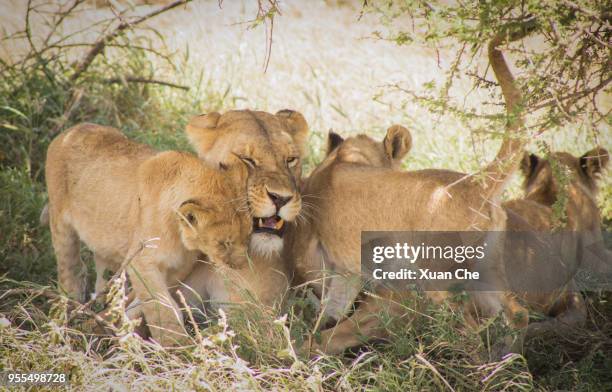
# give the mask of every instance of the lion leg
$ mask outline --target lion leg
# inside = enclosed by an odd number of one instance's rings
[[[95,289],[94,296],[98,296],[105,288],[107,284],[108,280],[104,276],[105,270],[109,269],[110,265],[106,260],[106,259],[97,254],[94,254],[94,260],[95,264],[96,276]]]
[[[559,302],[554,306],[556,315],[555,317],[542,321],[530,323],[527,329],[526,339],[528,339],[545,334],[550,333],[565,335],[570,335],[573,329],[582,326],[586,322],[587,316],[587,309],[582,295],[578,292],[567,292]]]
[[[527,309],[519,303],[514,294],[510,292],[494,291],[471,291],[469,300],[463,305],[463,315],[468,326],[474,330],[478,330],[482,324],[482,320],[490,317],[494,317],[502,312],[504,316],[506,326],[510,328],[513,333],[505,335],[502,339],[494,339],[491,343],[490,354],[495,358],[499,358],[509,353],[522,353],[524,340],[528,323],[529,313]]]
[[[57,260],[59,286],[63,290],[71,297],[80,302],[84,302],[86,298],[87,269],[80,256],[80,243],[79,238],[76,232],[68,223],[55,221],[52,217],[50,226],[53,246]]]
[[[342,320],[347,314],[362,288],[363,284],[359,275],[353,276],[334,275],[327,278],[329,282],[325,297],[321,299],[324,316],[328,319],[336,321]]]
[[[514,336],[507,336],[504,340],[504,346],[505,348],[502,353],[504,355],[508,353],[523,353],[523,344],[526,336],[529,319],[529,310],[519,302],[514,294],[510,292],[503,293],[503,310],[507,324],[511,328],[515,331]]]
[[[332,355],[339,354],[349,348],[357,346],[363,343],[361,336],[371,339],[382,339],[388,336],[386,329],[379,318],[384,312],[392,316],[402,316],[404,312],[403,306],[394,300],[394,293],[389,289],[377,291],[376,296],[368,296],[351,317],[348,318],[339,323],[334,327],[327,329],[321,332],[321,343],[312,343],[310,351],[312,353],[319,351]]]
[[[154,265],[147,265],[144,261],[142,257],[132,261],[132,267],[130,271],[132,285],[136,300],[142,303],[140,307],[150,331],[152,338],[164,346],[172,346],[186,344],[188,343],[188,337],[183,326],[181,310],[170,294],[165,280],[160,270]]]

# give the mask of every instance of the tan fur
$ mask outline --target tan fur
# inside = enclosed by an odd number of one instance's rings
[[[552,154],[548,160],[543,160],[532,154],[526,154],[521,168],[525,176],[525,198],[512,200],[503,204],[508,214],[508,231],[521,231],[549,232],[562,230],[571,233],[566,244],[569,253],[573,250],[575,257],[563,259],[563,272],[568,271],[570,278],[581,266],[597,273],[610,273],[612,269],[612,253],[605,249],[600,227],[601,221],[599,210],[596,203],[597,186],[596,181],[609,160],[609,153],[604,148],[596,148],[577,158],[567,153],[559,152]],[[529,325],[529,335],[533,335],[546,331],[561,332],[568,327],[579,325],[586,320],[586,308],[581,295],[578,291],[572,278],[564,282],[560,281],[556,284],[563,288],[550,292],[533,290],[520,293],[521,297],[531,309],[552,318],[543,322],[534,323]],[[563,279],[564,275],[556,265],[544,265],[533,259],[533,253],[523,253],[520,248],[508,241],[505,258],[506,268],[510,271],[519,271],[530,270],[531,287],[545,287],[547,281]],[[567,199],[565,206],[566,222],[560,227],[554,220],[553,205],[557,200],[560,191],[558,181],[553,174],[550,160],[555,160],[557,165],[568,170],[569,183],[566,189]]]
[[[291,249],[287,257],[297,263],[298,275],[331,267],[337,275],[360,275],[360,235],[362,231],[504,231],[506,227],[506,214],[500,204],[500,197],[507,181],[519,165],[526,142],[521,114],[522,95],[498,46],[524,37],[530,31],[526,29],[511,34],[505,32],[495,35],[488,44],[489,61],[502,90],[508,117],[504,139],[493,162],[474,175],[470,175],[444,170],[423,170],[412,172],[399,172],[388,166],[380,167],[371,166],[372,162],[356,162],[352,159],[344,160],[343,143],[332,151],[306,182],[303,193],[305,200],[312,204],[313,216],[311,227],[297,228],[291,243]],[[321,333],[322,343],[313,347],[331,353],[337,353],[354,344],[358,333],[374,338],[385,336],[371,311],[377,308],[373,303],[381,301],[393,308],[394,295],[387,296],[369,296],[350,318]],[[526,310],[512,297],[499,292],[471,292],[470,305],[480,315],[489,316],[503,310],[509,323],[516,328],[526,327],[528,320]],[[496,263],[488,274],[503,280],[503,265]],[[491,252],[501,254],[503,244],[497,241],[488,247]],[[438,302],[447,296],[443,291],[429,295]],[[388,152],[387,143],[383,143],[382,150]]]
[[[361,282],[346,278],[358,272],[359,253],[359,229],[354,229],[354,223],[366,218],[371,223],[362,225],[362,230],[403,230],[411,224],[398,220],[390,224],[389,219],[405,210],[397,202],[389,215],[379,209],[365,208],[365,203],[357,207],[345,196],[339,203],[345,207],[333,204],[338,195],[333,178],[334,174],[330,174],[332,185],[322,186],[313,201],[313,210],[320,213],[311,226],[300,229],[292,236],[287,257],[296,261],[297,280],[311,283],[323,301],[323,308],[327,316],[340,320],[346,313],[361,288]],[[596,194],[595,180],[608,162],[608,153],[600,148],[588,152],[580,159],[564,153],[556,153],[552,157],[570,170],[570,184],[567,190],[569,198],[566,208],[567,222],[565,229],[575,233],[570,238],[577,239],[580,232],[580,243],[573,242],[566,245],[569,252],[575,252],[574,265],[565,265],[566,270],[571,272],[584,265],[598,271],[609,272],[612,265],[611,253],[602,247],[599,212],[595,202]],[[508,214],[507,231],[551,232],[553,228],[551,204],[555,202],[558,190],[548,161],[538,160],[537,167],[528,168],[530,160],[528,156],[523,162],[522,168],[525,173],[526,198],[503,203],[503,208]],[[350,319],[333,328],[322,332],[323,345],[312,343],[313,348],[334,354],[361,342],[357,332],[372,338],[385,336],[377,317],[384,311],[401,316],[406,311],[396,303],[411,293],[400,293],[379,289],[374,295],[367,299]],[[551,292],[530,291],[518,293],[531,309],[555,318],[549,321],[530,324],[526,332],[529,337],[550,330],[561,332],[566,327],[584,322],[586,311],[582,298],[575,288],[572,280],[557,283],[562,289]],[[363,135],[343,140],[337,135],[330,133],[328,151],[329,157],[319,167],[328,170],[339,162],[354,164],[355,174],[369,166],[392,168],[397,166],[381,158],[385,155],[384,143],[377,143]],[[508,237],[505,243],[504,263],[506,272],[530,270],[531,287],[539,287],[538,279],[545,281],[564,279],[554,265],[544,265],[534,258],[533,250],[525,252]],[[476,293],[476,307],[467,306],[468,312],[481,313],[483,303],[494,309],[504,306],[508,317],[520,316],[515,325],[525,327],[527,311],[514,300],[515,293],[485,293]],[[305,195],[314,190],[313,185],[320,175],[318,169],[305,184]],[[448,197],[447,192],[428,193],[436,204]],[[444,292],[427,292],[428,296],[437,302],[448,297]],[[382,185],[372,179],[368,184],[373,190]],[[413,204],[416,198],[407,193],[408,204]],[[588,248],[579,249],[579,244],[594,244]],[[403,189],[409,189],[397,180],[395,185]],[[336,238],[331,238],[330,233],[339,233]],[[379,220],[375,219],[382,213],[384,217]],[[346,226],[340,222],[352,222]]]
[[[283,297],[289,286],[288,276],[290,272],[279,256],[269,259],[253,257],[249,263],[241,268],[230,268],[226,265],[210,264],[201,264],[191,272],[185,282],[185,287],[180,289],[187,300],[187,304],[196,308],[202,308],[207,302],[215,308],[223,308],[237,304],[262,304],[268,306],[273,306],[282,303]]]
[[[188,125],[186,131],[188,138],[202,160],[213,167],[237,165],[247,165],[248,176],[244,183],[243,196],[240,201],[253,218],[267,217],[278,214],[287,224],[295,224],[301,212],[302,205],[299,190],[301,174],[301,160],[305,156],[308,131],[308,125],[300,113],[289,110],[282,110],[274,114],[258,111],[238,110],[220,114],[215,112],[193,118]],[[190,306],[201,307],[201,300],[221,303],[242,303],[254,300],[267,305],[280,302],[288,287],[288,277],[291,271],[280,256],[284,238],[268,233],[257,233],[252,235],[249,246],[250,263],[242,269],[231,269],[203,264],[197,265],[186,282],[189,289],[182,290]],[[281,209],[275,205],[270,194],[276,194],[289,200]]]
[[[337,319],[355,299],[354,294],[361,289],[359,279],[348,284],[337,281],[360,274],[361,232],[370,230],[383,231],[461,231],[469,230],[504,231],[506,219],[505,212],[497,202],[482,199],[483,194],[500,197],[489,192],[491,184],[484,185],[478,180],[464,174],[443,170],[423,170],[403,173],[395,169],[409,148],[404,148],[394,155],[388,145],[410,146],[409,132],[396,126],[389,129],[384,142],[376,142],[364,135],[349,138],[345,141],[330,141],[329,155],[305,182],[302,196],[312,207],[311,225],[298,226],[291,236],[286,257],[296,263],[296,274],[305,281],[328,281],[315,287],[320,294],[327,290],[324,305],[333,307],[326,314]],[[379,289],[374,296],[368,297],[350,318],[341,322],[334,328],[321,331],[322,344],[313,343],[313,347],[329,353],[337,353],[352,345],[359,344],[358,333],[374,338],[384,336],[377,317],[382,308],[401,311],[395,302],[413,293],[400,293]],[[512,297],[503,293],[473,292],[471,303],[479,315],[490,316],[503,309],[511,325],[522,329],[527,324],[527,313]],[[444,300],[448,294],[436,291],[429,296],[436,301]],[[333,298],[345,296],[346,304],[335,304]],[[503,271],[498,271],[499,280],[503,281]],[[322,270],[331,271],[331,276],[323,275]],[[513,157],[518,154],[512,150]]]
[[[294,222],[301,211],[301,199],[298,182],[301,177],[301,160],[305,154],[308,126],[302,115],[290,110],[282,110],[274,115],[266,112],[243,110],[238,110],[220,114],[215,112],[193,118],[187,126],[186,133],[191,143],[198,154],[205,162],[214,167],[241,164],[247,165],[249,172],[246,184],[245,196],[242,201],[254,219],[278,216],[286,223]],[[251,241],[250,253],[255,257],[260,256],[268,258],[278,255],[282,247],[282,238],[273,233],[254,232]],[[282,204],[275,204],[274,197],[285,200]]]
[[[171,294],[171,289],[186,279],[198,260],[204,258],[215,264],[240,267],[245,265],[248,240],[252,226],[247,214],[238,212],[235,200],[242,194],[246,171],[239,167],[221,171],[207,167],[198,158],[186,153],[172,152],[157,153],[146,146],[130,141],[117,129],[91,124],[81,124],[64,132],[51,143],[47,153],[46,176],[49,198],[49,215],[53,244],[58,262],[59,285],[69,294],[82,302],[85,298],[85,267],[79,256],[79,239],[93,251],[98,275],[95,289],[100,290],[104,283],[101,274],[105,268],[115,272],[123,261],[133,257],[127,270],[136,298],[144,304],[143,311],[154,338],[164,345],[183,341],[184,333],[179,307]]]

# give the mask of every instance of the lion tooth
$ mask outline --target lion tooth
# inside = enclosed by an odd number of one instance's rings
[[[281,218],[275,225],[275,229],[278,230],[280,230],[284,224],[284,222]]]

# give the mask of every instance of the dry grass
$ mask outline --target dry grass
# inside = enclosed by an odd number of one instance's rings
[[[288,107],[301,111],[311,124],[309,169],[319,160],[328,128],[344,134],[363,132],[381,138],[387,126],[397,122],[408,126],[414,137],[414,148],[406,162],[407,168],[439,167],[472,172],[492,157],[498,142],[484,135],[474,135],[453,117],[433,115],[403,95],[385,88],[397,83],[414,89],[431,80],[442,82],[453,58],[453,50],[441,48],[438,53],[417,45],[401,46],[371,38],[371,32],[383,29],[377,19],[366,14],[360,21],[358,1],[283,1],[280,16],[276,18],[272,56],[267,72],[263,73],[266,41],[264,28],[249,28],[255,9],[252,1],[224,1],[222,8],[212,1],[198,1],[148,22],[165,39],[162,43],[154,32],[139,32],[133,42],[146,44],[148,38],[163,53],[173,53],[171,63],[150,53],[124,58],[110,48],[92,71],[93,77],[117,77],[123,72],[154,71],[157,78],[192,87],[188,92],[157,86],[92,84],[88,89],[72,121],[95,121],[119,127],[137,139],[162,149],[188,148],[182,131],[188,116],[217,109],[254,108],[272,112]],[[195,338],[193,347],[181,350],[166,350],[134,337],[126,324],[120,337],[109,339],[79,332],[77,323],[66,323],[66,309],[61,301],[50,302],[45,297],[7,291],[25,285],[2,279],[0,289],[0,368],[69,371],[73,390],[323,390],[451,390],[517,390],[546,389],[597,390],[605,382],[612,386],[606,336],[610,331],[610,293],[592,293],[590,325],[570,344],[558,345],[554,338],[539,343],[525,356],[509,356],[500,361],[478,356],[484,351],[480,337],[457,328],[463,319],[447,309],[433,308],[410,328],[387,319],[392,340],[342,357],[323,357],[310,361],[294,357],[294,351],[316,318],[316,307],[308,297],[292,294],[287,309],[265,310],[254,304],[202,329],[203,341]],[[62,111],[65,100],[44,77],[25,77],[15,85],[0,80],[3,90],[15,93],[0,96],[0,107],[18,109],[23,116],[1,109],[0,118],[1,132],[10,132],[0,148],[0,275],[7,273],[9,278],[53,286],[55,263],[47,230],[37,226],[38,213],[45,201],[42,169],[49,129]],[[608,124],[595,132],[582,125],[548,132],[533,140],[534,151],[542,139],[554,149],[581,154],[597,143],[612,151],[612,130]],[[23,28],[24,1],[8,0],[0,3],[0,26],[5,36]],[[113,14],[107,9],[95,8],[92,4],[63,25],[62,35],[77,31]],[[11,39],[0,42],[0,60],[15,60],[27,50],[23,39]],[[612,177],[605,176],[600,200],[606,220],[612,219]],[[451,96],[460,100],[471,89],[466,80],[455,85]],[[32,23],[36,43],[47,29],[38,18]],[[471,103],[491,100],[485,93],[477,89],[468,97]],[[72,42],[92,41],[97,37],[94,27]],[[133,12],[143,14],[154,6],[141,6]],[[75,59],[82,51],[76,47],[72,55]]]

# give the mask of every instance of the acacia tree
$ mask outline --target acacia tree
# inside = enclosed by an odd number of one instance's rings
[[[487,58],[487,43],[506,35],[504,50],[513,61],[517,86],[524,96],[519,109],[531,130],[538,132],[570,123],[588,124],[598,140],[598,129],[609,132],[610,120],[610,83],[612,79],[612,2],[608,0],[489,0],[483,1],[395,0],[364,0],[363,12],[378,14],[391,31],[384,38],[393,40],[400,45],[413,42],[423,43],[437,50],[441,47],[454,47],[457,53],[442,87],[428,82],[421,91],[414,91],[398,85],[394,86],[435,111],[456,114],[473,129],[499,129],[500,122],[508,120],[506,111],[494,108],[500,100],[473,107],[449,99],[449,91],[457,78],[467,76],[472,79],[474,88],[489,89],[492,95],[499,97],[500,91],[498,83],[491,79],[490,64],[478,60]]]

